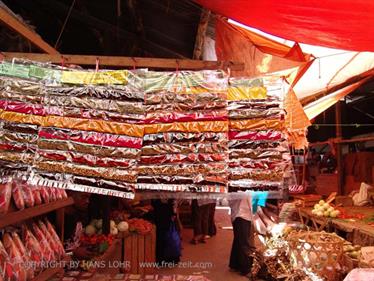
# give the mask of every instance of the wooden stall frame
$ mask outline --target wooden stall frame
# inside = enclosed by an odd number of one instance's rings
[[[73,198],[70,197],[65,199],[59,200],[52,202],[17,211],[11,211],[1,216],[0,217],[0,229],[10,225],[29,220],[30,219],[55,211],[57,212],[56,222],[56,229],[60,236],[61,241],[63,241],[64,227],[64,208],[73,204],[74,202]],[[66,262],[70,260],[70,256],[66,256],[61,262],[61,266],[57,266],[45,269],[35,277],[32,281],[42,281],[47,280],[52,277],[59,272],[63,270],[62,265]]]
[[[44,63],[49,63],[60,64],[63,60],[65,65],[71,64],[80,65],[96,65],[97,60],[101,66],[124,67],[149,68],[164,69],[214,70],[215,69],[225,69],[230,68],[231,70],[240,71],[244,69],[244,63],[227,61],[208,61],[188,59],[149,58],[139,57],[108,56],[60,54],[52,54],[30,53],[8,52],[1,52],[5,59],[12,60],[16,58]]]

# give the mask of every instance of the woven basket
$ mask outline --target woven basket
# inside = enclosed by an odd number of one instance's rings
[[[333,234],[322,232],[304,232],[300,233],[296,232],[289,235],[288,240],[290,246],[290,250],[289,254],[291,263],[294,268],[304,269],[308,269],[309,271],[326,280],[338,280],[340,277],[341,263],[343,255],[343,243],[342,239]]]

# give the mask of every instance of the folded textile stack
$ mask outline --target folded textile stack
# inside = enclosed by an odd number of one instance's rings
[[[229,106],[228,104],[229,116],[229,191],[234,192],[240,190],[248,190],[277,191],[282,189],[286,170],[290,166],[289,148],[285,140],[284,111],[281,107],[284,93],[281,81],[265,81],[261,79],[247,80],[249,79],[231,78],[228,92]]]
[[[80,75],[72,71],[61,78],[61,84],[55,85],[46,85],[43,89],[43,93],[46,111],[46,115],[39,132],[37,156],[34,165],[34,178],[38,184],[53,184],[61,182],[66,185],[70,185],[69,189],[112,195],[130,198],[134,196],[135,185],[137,180],[137,162],[142,147],[143,127],[142,122],[144,118],[142,82],[138,82],[136,75],[131,72],[126,72],[127,84],[123,85],[84,85],[86,79],[79,79]],[[96,74],[87,72],[79,72],[83,75]]]
[[[3,173],[12,171],[16,169],[19,171],[26,171],[29,166],[32,165],[34,156],[37,150],[37,142],[40,119],[38,115],[41,111],[40,103],[42,99],[39,94],[40,92],[40,83],[19,79],[0,77],[0,124],[1,128],[0,137],[0,158],[3,169]]]
[[[133,199],[137,175],[137,162],[142,146],[144,112],[143,107],[143,89],[142,82],[134,72],[126,71],[99,72],[58,70],[47,70],[40,68],[39,73],[34,66],[34,73],[44,75],[43,79],[36,82],[28,80],[2,77],[0,81],[0,118],[2,127],[0,159],[3,173],[7,169],[16,169],[31,172],[30,182],[35,186],[57,187],[89,192],[114,195]],[[109,83],[119,81],[119,85],[91,85]],[[116,76],[121,76],[120,80],[115,80]]]
[[[151,190],[209,192],[227,192],[227,131],[228,127],[227,114],[227,78],[222,71],[210,71],[192,72],[184,71],[173,73],[163,73],[149,72],[147,75],[145,91],[145,108],[146,112],[144,137],[141,157],[139,163],[139,174],[137,188]]]

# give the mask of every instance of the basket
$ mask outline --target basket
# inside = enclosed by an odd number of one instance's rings
[[[343,254],[343,245],[344,243],[342,239],[334,234],[323,232],[297,232],[289,235],[288,240],[290,248],[289,254],[291,263],[294,268],[303,268],[315,274],[319,277],[325,280],[338,280],[340,277],[341,265]]]

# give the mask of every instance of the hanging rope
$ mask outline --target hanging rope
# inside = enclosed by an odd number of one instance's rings
[[[66,17],[63,25],[57,40],[54,46],[54,47],[56,50],[59,43],[65,28],[68,20],[69,19],[76,0],[73,0],[68,12],[67,17]]]

